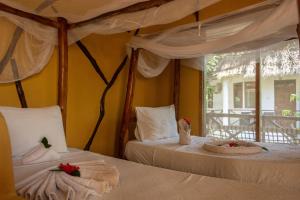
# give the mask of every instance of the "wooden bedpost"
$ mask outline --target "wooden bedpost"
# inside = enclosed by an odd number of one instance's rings
[[[260,63],[257,63],[256,66],[256,80],[255,85],[256,105],[256,109],[255,117],[256,121],[255,125],[256,141],[259,142],[260,142]]]
[[[174,62],[174,78],[173,95],[173,103],[175,107],[176,111],[176,117],[177,121],[179,117],[179,113],[180,93],[180,59],[175,59]]]
[[[132,109],[132,105],[134,93],[135,81],[136,70],[137,66],[139,51],[139,49],[133,50],[135,49],[132,49],[130,62],[128,78],[126,96],[125,103],[123,111],[121,127],[120,133],[119,152],[119,156],[120,158],[124,158],[124,153],[126,145],[129,139],[129,124],[131,116]]]
[[[58,20],[58,25],[59,23],[58,30],[58,53],[59,59],[58,57],[59,63],[58,86],[58,105],[60,106],[62,113],[63,122],[65,130],[66,132],[66,125],[67,105],[67,93],[68,89],[67,85],[68,79],[68,36],[67,38],[68,30],[68,24],[66,19],[59,17]]]
[[[300,45],[300,0],[297,1],[298,11],[298,19],[299,21],[297,27],[297,32],[299,43],[299,47]]]

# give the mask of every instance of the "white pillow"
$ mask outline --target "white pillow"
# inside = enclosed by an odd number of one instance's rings
[[[148,107],[136,107],[137,125],[137,127],[135,131],[136,138],[141,141],[150,140],[155,140],[167,138],[174,137],[178,136],[177,128],[177,124],[175,114],[175,109],[174,105],[170,105],[172,106],[158,107],[154,108]]]
[[[29,150],[34,147],[40,142],[43,137],[46,137],[51,145],[52,145],[52,149],[58,152],[67,152],[67,148],[64,131],[60,108],[57,105],[52,107],[40,108],[20,108],[4,107],[0,107],[0,111],[3,115],[6,121],[8,127],[12,148],[12,152],[13,156],[21,156]]]

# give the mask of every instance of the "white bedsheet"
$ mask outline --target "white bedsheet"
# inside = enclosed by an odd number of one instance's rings
[[[284,187],[276,187],[264,186],[252,184],[240,183],[236,181],[228,180],[197,175],[149,166],[92,153],[88,152],[79,151],[75,152],[65,153],[61,156],[63,160],[41,163],[42,164],[21,165],[16,162],[14,169],[16,182],[17,182],[47,167],[55,166],[62,162],[75,162],[93,160],[99,159],[116,166],[120,172],[120,183],[112,192],[103,195],[103,200],[161,200],[191,200],[195,199],[212,200],[283,200],[298,200],[300,196],[300,191],[294,190]]]
[[[202,146],[205,141],[209,140],[208,138],[193,136],[191,145],[178,145],[178,138],[172,138],[161,140],[144,142],[134,141],[128,142],[125,154],[128,160],[149,165],[208,176],[215,177],[225,178],[247,182],[271,185],[284,185],[295,189],[300,190],[300,145],[296,146],[277,144],[270,144],[260,143],[260,145],[267,147],[270,151],[257,154],[247,155],[226,155],[209,152],[203,149]]]

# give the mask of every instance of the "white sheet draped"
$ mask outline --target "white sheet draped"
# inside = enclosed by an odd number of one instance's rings
[[[48,62],[53,53],[53,49],[57,43],[57,29],[45,26],[30,20],[0,11],[1,40],[0,47],[0,83],[6,83],[24,79],[41,71]],[[109,34],[129,31],[148,26],[169,23],[178,20],[212,4],[221,0],[174,0],[157,7],[136,12],[118,15],[101,20],[91,22],[69,30],[69,45],[93,33],[102,34]],[[0,0],[0,2],[25,11],[47,17],[65,17],[69,23],[83,21],[108,12],[124,8],[134,4],[146,1],[147,0],[129,0],[125,1],[113,0],[103,0],[105,1],[93,0],[86,1],[78,0],[61,0],[59,1],[53,0],[21,1],[15,0]],[[13,38],[16,28],[20,29],[20,37]],[[16,48],[8,48],[12,42],[16,43]],[[180,12],[173,12],[180,8]],[[6,52],[12,52],[6,56]]]
[[[192,23],[173,28],[164,32],[160,33],[146,35],[136,36],[132,38],[128,45],[133,48],[141,48],[145,50],[140,53],[140,60],[138,64],[138,70],[147,77],[153,77],[158,75],[158,72],[162,72],[167,65],[169,59],[190,59],[194,58],[198,59],[205,55],[215,53],[224,53],[250,50],[254,50],[282,41],[292,38],[298,38],[296,28],[299,21],[298,17],[297,0],[284,0],[278,5],[278,1],[260,5],[258,8],[250,10],[244,14],[237,15],[233,17],[213,22]],[[146,50],[152,53],[145,53]],[[266,9],[261,9],[263,5]]]

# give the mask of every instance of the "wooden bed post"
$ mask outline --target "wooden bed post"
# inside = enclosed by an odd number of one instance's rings
[[[256,107],[255,117],[256,121],[255,125],[256,141],[259,142],[260,142],[260,63],[257,63],[256,66],[256,78],[255,83]]]
[[[127,86],[125,104],[124,104],[121,127],[119,136],[120,138],[118,145],[119,149],[117,149],[118,154],[119,158],[125,158],[124,154],[126,145],[129,140],[129,125],[131,117],[133,97],[134,95],[135,80],[136,76],[135,76],[138,60],[139,53],[139,49],[133,49],[132,47],[131,51],[130,64],[129,69]],[[138,29],[134,32],[134,36],[135,36],[139,33],[140,29]]]
[[[68,30],[68,24],[66,19],[59,17],[58,20],[59,27],[58,28],[58,48],[59,64],[58,85],[58,105],[60,106],[62,113],[63,122],[65,130],[66,132],[66,125],[67,105],[67,93],[68,89],[67,85],[68,79],[68,36],[67,38]]]
[[[135,49],[132,49],[130,62],[128,78],[126,96],[122,119],[120,134],[119,149],[119,156],[120,158],[124,158],[124,153],[126,145],[129,139],[129,124],[131,116],[132,109],[132,105],[134,93],[135,81],[136,70],[137,66],[139,51],[139,49],[133,50]]]
[[[297,1],[298,11],[298,19],[299,21],[297,27],[297,32],[299,43],[299,48],[300,46],[300,0]]]
[[[176,117],[177,121],[179,117],[179,112],[180,96],[180,59],[175,59],[174,62],[174,78],[173,95],[173,103],[175,107],[176,111]]]

